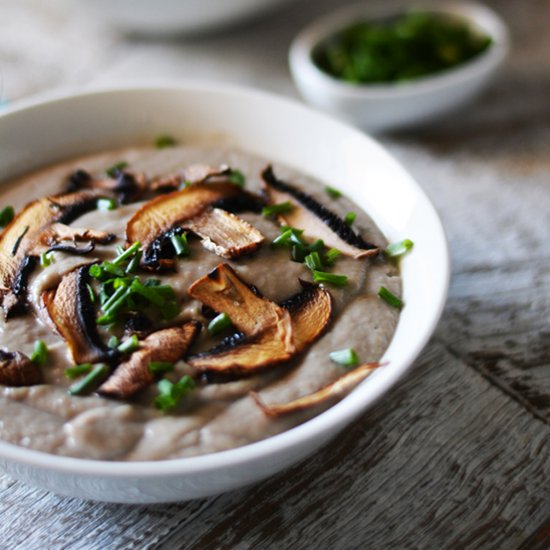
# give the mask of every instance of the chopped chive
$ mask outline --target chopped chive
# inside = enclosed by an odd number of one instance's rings
[[[102,306],[103,309],[106,313],[119,299],[119,298],[125,294],[127,289],[127,286],[119,286],[115,291],[107,300]]]
[[[108,365],[104,363],[100,363],[94,365],[91,371],[86,376],[69,387],[68,393],[72,395],[81,395],[89,392],[98,386],[109,373],[110,369]]]
[[[34,345],[34,350],[29,359],[34,363],[38,365],[43,365],[47,362],[48,354],[48,348],[45,342],[41,340],[37,340]]]
[[[0,227],[3,228],[7,226],[12,220],[14,218],[15,214],[14,208],[11,206],[7,206],[0,210]]]
[[[383,254],[387,257],[398,257],[404,254],[412,249],[414,244],[411,240],[407,239],[398,242],[392,243],[386,247]]]
[[[161,312],[162,316],[164,320],[168,320],[172,319],[178,315],[181,309],[180,305],[177,302],[173,301],[167,303],[162,307]]]
[[[101,210],[102,211],[106,211],[115,210],[118,206],[117,202],[115,199],[107,198],[101,198],[97,200],[97,209]]]
[[[305,262],[308,268],[312,270],[319,270],[323,267],[320,256],[318,252],[314,251],[305,257]]]
[[[291,229],[287,229],[272,241],[272,245],[279,246],[288,244],[288,242],[292,234],[292,230]]]
[[[141,250],[139,250],[133,257],[128,264],[126,269],[126,273],[130,274],[135,272],[139,266],[140,262],[141,262],[142,254]]]
[[[93,365],[90,363],[86,363],[77,365],[65,369],[65,376],[70,379],[74,379],[84,374],[88,373],[93,369]]]
[[[174,369],[174,363],[170,362],[162,361],[151,361],[148,368],[150,372],[156,374],[169,372]]]
[[[246,179],[243,173],[239,170],[235,169],[231,169],[228,175],[228,180],[235,185],[239,186],[240,187],[244,187],[246,182]]]
[[[357,354],[354,349],[350,348],[340,350],[329,353],[329,356],[332,361],[343,366],[350,367],[356,367],[359,363],[359,359]]]
[[[86,286],[90,300],[93,303],[95,303],[96,299],[96,295],[94,290],[90,284],[86,284]]]
[[[306,246],[300,243],[301,244],[294,244],[291,249],[291,258],[294,262],[303,263],[308,252]]]
[[[106,169],[106,173],[109,177],[114,178],[118,175],[118,173],[128,167],[128,162],[124,161],[121,161],[117,163]]]
[[[294,208],[293,204],[289,201],[284,202],[264,207],[262,210],[262,215],[266,217],[278,214],[286,213],[290,212]]]
[[[115,250],[117,254],[118,255],[119,255],[123,254],[125,250],[123,246],[121,245],[117,245],[115,246]]]
[[[114,349],[118,347],[120,343],[120,342],[119,338],[113,335],[110,338],[108,341],[107,345],[110,349]]]
[[[111,263],[113,265],[118,266],[123,263],[137,253],[141,246],[140,242],[138,240],[134,243],[121,254],[116,257]]]
[[[186,234],[182,233],[183,234],[175,234],[170,237],[171,242],[177,256],[180,257],[184,257],[189,255],[189,246]]]
[[[348,282],[348,278],[346,275],[342,275],[313,270],[313,277],[315,282],[322,283],[329,283],[334,285],[340,287],[346,286]]]
[[[331,186],[325,186],[325,191],[331,198],[336,199],[341,198],[342,194],[339,190]]]
[[[302,238],[303,230],[301,230],[291,229],[291,232],[290,241],[298,245],[306,246],[307,242]]]
[[[103,275],[103,271],[100,265],[98,264],[93,264],[89,269],[89,275],[94,278],[98,278],[102,276]]]
[[[345,215],[344,220],[344,222],[349,226],[351,226],[354,222],[356,220],[357,214],[354,212],[349,212]]]
[[[49,253],[45,252],[40,254],[40,265],[43,269],[49,266],[54,262],[53,253]]]
[[[131,353],[139,348],[139,341],[136,334],[134,334],[116,347],[122,353]]]
[[[208,331],[212,336],[228,328],[232,325],[232,321],[227,313],[221,313],[211,320],[207,327]]]
[[[188,375],[184,375],[178,382],[173,383],[165,378],[158,382],[157,387],[159,391],[159,395],[154,400],[155,407],[163,411],[167,411],[176,407],[187,393],[195,388],[195,381]]]
[[[162,149],[170,147],[177,145],[177,141],[171,136],[166,134],[165,135],[161,135],[156,138],[155,143],[155,147],[158,149]]]
[[[331,266],[334,264],[338,257],[342,255],[341,251],[335,248],[331,248],[324,254],[324,258],[323,260],[326,266]]]
[[[155,287],[147,287],[141,283],[137,278],[132,283],[131,287],[131,291],[141,295],[149,301],[157,306],[162,306],[165,304],[165,300]]]
[[[320,239],[318,239],[308,246],[310,247],[309,248],[310,252],[316,252],[320,253],[324,250],[325,246],[324,241]]]
[[[390,305],[395,308],[400,309],[404,306],[404,302],[400,298],[396,296],[385,287],[381,286],[378,292],[378,296],[384,300]]]

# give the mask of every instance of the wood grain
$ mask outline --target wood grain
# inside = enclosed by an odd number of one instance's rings
[[[408,376],[364,416],[314,456],[259,485],[209,499],[167,506],[120,506],[70,500],[28,487],[0,474],[0,549],[84,548],[190,549],[409,548],[447,548],[550,549],[550,292],[550,102],[550,34],[546,30],[550,0],[489,0],[511,25],[513,46],[510,59],[495,85],[472,106],[448,120],[418,131],[380,138],[425,188],[442,215],[452,248],[453,277],[448,304],[436,334]],[[51,86],[85,82],[110,82],[143,76],[204,77],[214,75],[220,81],[245,83],[295,95],[286,67],[286,51],[292,35],[313,16],[339,5],[338,0],[298,1],[254,26],[191,41],[126,41],[74,11],[67,0],[51,0],[47,11],[38,0],[0,1],[0,8],[10,21],[30,24],[33,31],[22,39],[7,31],[0,35],[0,52],[6,92],[13,99]],[[53,42],[51,28],[61,45],[80,35],[86,44],[81,56]],[[31,55],[41,50],[42,58]]]

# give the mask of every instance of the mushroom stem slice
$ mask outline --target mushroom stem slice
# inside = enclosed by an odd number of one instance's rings
[[[48,291],[43,294],[43,301],[48,313],[58,332],[66,341],[73,360],[76,364],[105,362],[111,363],[118,357],[118,351],[109,349],[102,341],[97,330],[95,312],[87,286],[90,280],[89,273],[89,266],[84,266],[76,269],[65,275],[56,290]]]
[[[99,393],[105,396],[120,399],[129,398],[155,381],[155,376],[148,367],[152,361],[163,361],[174,363],[182,358],[200,331],[200,323],[191,320],[180,327],[173,327],[157,331],[151,334],[140,343],[140,348],[134,352],[128,360],[120,364],[111,376],[99,387]]]
[[[107,244],[113,241],[117,237],[113,233],[85,228],[76,228],[60,223],[55,223],[42,233],[40,239],[43,244],[50,247],[58,244],[63,241],[81,242],[90,241],[101,244]]]
[[[143,264],[154,269],[158,269],[167,234],[174,228],[186,228],[193,223],[193,219],[198,219],[208,210],[216,207],[231,211],[241,207],[246,208],[258,202],[257,199],[234,184],[226,182],[220,183],[216,182],[192,185],[182,190],[159,196],[143,205],[129,220],[126,227],[126,238],[128,243],[139,241],[144,248]],[[207,223],[202,230],[205,237],[210,237],[206,233]],[[252,250],[259,245],[252,244]],[[245,246],[243,251],[249,250]],[[233,218],[232,223],[236,223]]]
[[[259,407],[267,416],[276,417],[309,409],[327,402],[341,398],[350,391],[368,376],[373,371],[380,366],[380,363],[368,363],[362,365],[347,373],[318,391],[304,396],[284,404],[277,404],[267,405],[259,395],[255,392],[251,392],[250,395]]]
[[[202,239],[202,245],[207,249],[224,258],[233,259],[253,252],[258,249],[264,239],[263,234],[256,229],[252,225],[233,214],[217,208],[204,211],[200,216],[188,220],[185,224],[186,228],[192,231]]]
[[[29,203],[11,222],[0,235],[0,300],[7,318],[14,315],[25,311],[26,291],[26,284],[35,262],[29,259],[35,252],[36,245],[41,242],[41,235],[54,223],[68,223],[95,207],[97,200],[101,195],[94,191],[82,191],[77,193],[48,197]]]
[[[273,172],[272,167],[268,166],[262,173],[266,193],[271,203],[291,202],[294,207],[290,212],[278,215],[280,220],[284,224],[303,230],[305,235],[316,239],[322,239],[327,247],[339,249],[343,254],[357,259],[378,254],[380,248],[365,241],[347,225],[343,219],[312,197],[288,183],[278,179]]]
[[[19,386],[28,386],[42,383],[42,374],[40,368],[28,358],[25,354],[18,352],[10,352],[0,349],[0,384],[16,387]]]
[[[234,327],[249,337],[259,333],[269,327],[275,326],[288,312],[273,302],[257,295],[245,282],[241,280],[232,267],[227,264],[220,264],[207,275],[197,280],[189,287],[188,292],[191,297],[201,302],[218,313],[226,313],[230,318]]]

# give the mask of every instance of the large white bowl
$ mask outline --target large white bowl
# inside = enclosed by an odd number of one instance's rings
[[[508,31],[502,19],[491,9],[479,3],[468,1],[454,1],[420,0],[413,8],[437,14],[458,16],[492,39],[491,45],[483,52],[471,60],[451,69],[429,76],[418,78],[405,83],[356,85],[344,82],[329,75],[316,66],[312,58],[312,51],[321,41],[355,23],[399,15],[411,9],[411,3],[366,2],[346,7],[324,16],[308,25],[293,41],[289,56],[290,69],[297,88],[305,99],[313,105],[342,117],[370,131],[383,131],[423,124],[456,110],[475,98],[490,82],[506,57],[509,49]]]
[[[390,364],[376,371],[347,397],[324,413],[289,431],[247,446],[204,456],[156,462],[129,463],[86,460],[55,456],[0,442],[0,464],[9,475],[60,494],[105,501],[142,503],[175,501],[207,496],[256,482],[285,468],[315,451],[363,412],[404,374],[427,342],[438,321],[445,301],[449,278],[449,256],[443,228],[435,210],[420,188],[402,167],[377,143],[357,130],[294,102],[263,93],[241,89],[191,85],[180,87],[125,89],[92,92],[23,105],[0,115],[0,168],[4,179],[73,156],[136,143],[151,143],[158,134],[169,133],[184,141],[207,135],[225,136],[226,141],[251,152],[296,168],[325,182],[338,185],[371,215],[391,241],[409,237],[415,242],[414,251],[404,258],[402,265],[405,305],[394,337],[384,357]]]

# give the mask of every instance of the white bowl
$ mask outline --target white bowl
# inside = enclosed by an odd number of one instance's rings
[[[60,457],[0,442],[0,463],[9,475],[60,494],[105,501],[142,503],[176,501],[212,495],[258,481],[287,467],[315,451],[363,412],[404,374],[427,342],[438,321],[445,301],[450,273],[448,249],[442,225],[435,210],[421,189],[402,167],[376,142],[353,128],[292,101],[260,92],[217,86],[190,85],[182,87],[123,89],[92,92],[23,105],[0,115],[0,135],[5,136],[0,153],[0,169],[5,179],[42,166],[78,155],[138,143],[152,143],[155,136],[167,132],[184,142],[206,135],[225,136],[226,141],[245,150],[291,166],[328,183],[335,183],[368,212],[391,241],[409,237],[416,245],[402,263],[405,305],[394,337],[384,357],[390,363],[375,372],[348,396],[324,413],[289,431],[243,447],[204,456],[155,462],[109,462]]]
[[[93,0],[88,2],[88,7],[98,13],[109,23],[128,33],[159,35],[157,34],[195,33],[214,29],[233,24],[274,8],[279,5],[290,0]]]
[[[462,106],[479,94],[488,84],[506,57],[509,47],[508,33],[505,25],[496,13],[483,5],[472,2],[428,2],[415,3],[415,8],[433,13],[456,15],[468,20],[473,26],[492,38],[492,44],[482,53],[466,63],[433,76],[422,77],[408,83],[357,85],[346,83],[327,74],[316,66],[312,59],[312,49],[324,39],[358,22],[378,19],[404,13],[411,8],[411,4],[367,3],[348,7],[314,21],[299,34],[292,43],[289,56],[290,69],[298,90],[307,101],[316,106],[345,118],[370,131],[379,131],[408,127],[435,119]]]

